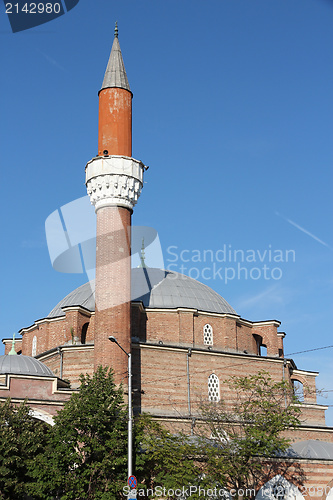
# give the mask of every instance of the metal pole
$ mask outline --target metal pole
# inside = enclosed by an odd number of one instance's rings
[[[191,355],[192,350],[189,347],[187,354],[187,389],[188,395],[187,393],[188,399],[188,411],[190,417],[191,415],[191,409],[190,390],[190,382],[189,363],[189,358]]]
[[[285,374],[286,360],[283,360],[283,381],[285,384]],[[284,386],[284,398],[285,408],[287,408],[287,404],[286,391]]]
[[[61,380],[63,377],[63,352],[61,348],[62,347],[57,347],[57,350],[59,354],[60,358],[60,372],[59,376]]]
[[[132,413],[132,378],[131,353],[127,353],[128,357],[128,477],[132,476],[132,430],[133,426]]]
[[[120,349],[127,355],[128,359],[128,477],[132,476],[132,453],[133,428],[132,405],[132,371],[131,352],[127,353],[124,348],[120,345],[114,336],[109,336],[110,341],[117,344]]]

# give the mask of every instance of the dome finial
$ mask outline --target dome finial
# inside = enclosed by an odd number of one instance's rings
[[[145,257],[145,253],[144,238],[142,238],[142,243],[140,259],[141,261],[140,267],[142,268],[146,268]]]
[[[17,355],[17,353],[15,349],[15,332],[13,335],[12,346],[11,351],[7,354],[10,355]]]
[[[117,38],[118,38],[118,24],[116,20],[115,24],[114,37]]]

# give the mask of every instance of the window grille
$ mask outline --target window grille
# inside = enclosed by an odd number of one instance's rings
[[[36,356],[37,346],[37,337],[35,336],[33,337],[32,346],[32,357]]]
[[[214,374],[211,374],[208,378],[208,397],[209,401],[216,402],[220,401],[220,394],[219,381],[218,377]]]
[[[275,483],[272,489],[272,493],[274,498],[277,500],[284,500],[286,495],[286,489],[284,485],[280,482],[276,483]]]
[[[206,324],[203,329],[204,339],[204,345],[213,345],[213,329],[211,325],[210,324]]]

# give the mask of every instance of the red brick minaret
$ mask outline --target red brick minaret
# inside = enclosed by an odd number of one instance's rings
[[[118,39],[118,30],[116,25],[114,41],[99,97],[99,122],[98,155],[86,165],[86,184],[88,193],[97,215],[96,264],[95,303],[95,331],[94,362],[95,370],[100,365],[113,367],[116,383],[122,382],[127,386],[127,375],[128,359],[116,344],[109,341],[108,336],[114,336],[125,351],[130,353],[131,345],[130,304],[131,295],[131,216],[133,207],[139,198],[143,182],[144,165],[139,161],[132,158],[132,96],[125,69]]]

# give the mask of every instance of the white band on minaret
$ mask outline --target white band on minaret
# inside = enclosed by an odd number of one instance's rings
[[[120,206],[132,209],[138,200],[143,184],[143,171],[148,168],[142,162],[129,157],[112,155],[105,157],[96,157],[86,164],[86,181],[87,191],[91,202],[95,207],[95,211],[102,207],[111,206]]]

